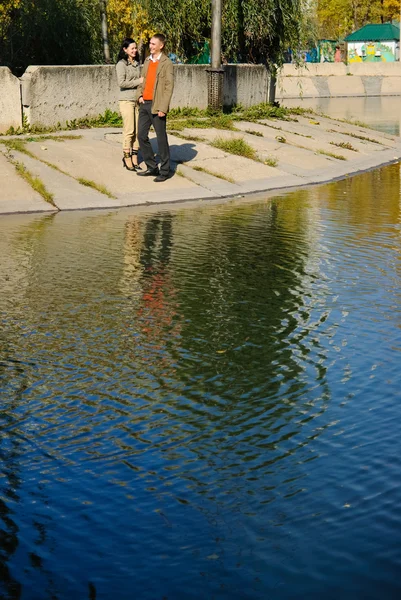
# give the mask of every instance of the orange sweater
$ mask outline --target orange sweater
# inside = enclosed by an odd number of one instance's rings
[[[150,60],[147,72],[144,90],[143,93],[143,100],[153,100],[154,89],[156,80],[156,74],[159,62],[160,61],[155,61]]]

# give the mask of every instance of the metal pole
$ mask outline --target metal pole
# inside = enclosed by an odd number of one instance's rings
[[[106,10],[107,0],[100,0],[101,16],[101,27],[102,35],[103,49],[105,61],[108,65],[110,62],[110,52],[108,38],[107,15]]]
[[[221,19],[222,11],[221,0],[212,0],[212,13],[211,36],[211,69],[221,69]]]
[[[221,26],[222,4],[222,0],[211,0],[212,15],[211,34],[211,68],[207,70],[208,72],[208,104],[209,108],[217,109],[221,109],[223,104],[223,81],[224,71],[221,66]]]

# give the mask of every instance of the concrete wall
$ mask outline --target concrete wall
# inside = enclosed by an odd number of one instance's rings
[[[366,63],[354,63],[347,65],[343,63],[305,63],[299,67],[293,64],[284,64],[280,72],[280,76],[285,77],[301,77],[342,76],[350,73],[355,76],[376,76],[391,77],[401,75],[401,62],[382,62]]]
[[[231,105],[240,104],[247,107],[263,102],[267,102],[268,98],[269,74],[265,67],[261,65],[246,65],[228,65],[223,68],[225,72],[224,77],[223,102],[226,105]]]
[[[31,125],[44,126],[51,126],[75,119],[87,117],[95,117],[104,112],[106,108],[118,110],[117,93],[117,84],[114,65],[84,65],[82,66],[30,66],[21,78],[23,111]]]
[[[87,66],[30,66],[21,78],[23,111],[31,125],[48,126],[84,117],[96,117],[107,109],[118,110],[118,89],[114,66],[89,65]],[[226,105],[240,104],[248,106],[267,100],[268,73],[263,66],[251,65],[230,65],[225,68],[223,100]],[[208,82],[207,65],[175,65],[174,70],[175,84],[171,107],[190,107],[206,108],[208,103]]]
[[[4,133],[11,127],[17,128],[22,126],[22,116],[20,94],[20,86],[18,78],[12,75],[12,74],[8,67],[0,67],[0,133]]]
[[[387,63],[381,62],[379,63],[355,63],[348,65],[341,63],[307,63],[299,68],[291,64],[284,65],[277,80],[277,99],[283,99],[287,98],[342,97],[401,95],[401,64],[397,62]]]
[[[96,117],[107,109],[118,110],[118,90],[114,65],[89,65],[85,66],[31,66],[21,78],[22,110],[31,125],[50,126],[80,118]],[[277,99],[353,96],[401,95],[401,63],[357,63],[347,66],[342,63],[309,63],[300,68],[290,64],[283,66],[277,81]],[[226,105],[239,104],[250,106],[268,100],[269,74],[263,66],[251,65],[226,65],[225,70],[223,100]],[[171,108],[188,106],[203,108],[207,106],[208,73],[206,65],[174,65],[175,86]],[[0,67],[0,132],[5,132],[10,126],[17,127],[21,125],[21,110],[19,80],[11,74],[8,68]]]
[[[176,65],[174,69],[174,90],[171,102],[171,108],[184,107],[197,107],[201,109],[206,108],[208,103],[207,92],[207,74],[205,65]]]
[[[295,64],[284,64],[280,72],[280,77],[305,77],[328,76],[333,76],[346,75],[348,68],[344,63],[305,63],[298,68]]]

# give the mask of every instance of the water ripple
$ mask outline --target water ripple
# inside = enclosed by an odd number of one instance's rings
[[[0,221],[0,392],[1,396],[0,545],[0,596],[6,598],[143,598],[299,598],[299,590],[309,598],[388,598],[400,596],[400,459],[398,365],[401,346],[399,168],[393,166],[349,180],[252,203],[145,212],[130,211],[32,216]]]

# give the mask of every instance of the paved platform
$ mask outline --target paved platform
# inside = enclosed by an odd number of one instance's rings
[[[14,138],[4,136],[0,137],[0,214],[117,207],[240,196],[247,193],[277,190],[326,182],[401,160],[401,138],[324,117],[308,115],[297,117],[297,121],[266,120],[253,123],[243,121],[234,123],[237,130],[187,129],[169,137],[174,175],[164,183],[157,183],[151,178],[140,177],[122,167],[121,130],[116,128],[84,130],[54,133],[50,136],[17,136],[24,144],[25,152],[7,147],[3,142]],[[256,160],[230,154],[211,145],[218,138],[226,140],[241,138],[256,150]],[[53,198],[54,206],[48,202],[19,175],[16,165],[23,165],[31,176],[39,179]],[[157,146],[154,134],[151,139],[157,154]]]

